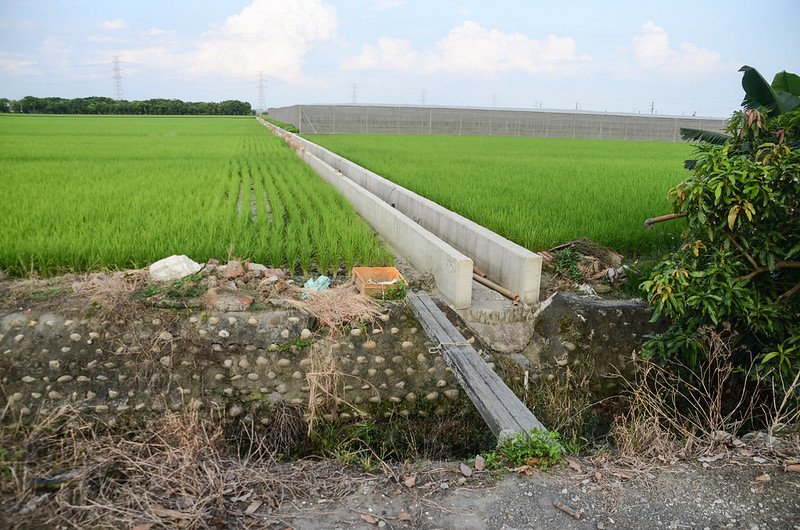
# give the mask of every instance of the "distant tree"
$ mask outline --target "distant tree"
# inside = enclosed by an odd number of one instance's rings
[[[213,102],[187,102],[177,99],[165,99],[159,98],[142,101],[136,101],[116,100],[104,97],[94,97],[67,99],[56,97],[39,98],[31,96],[27,96],[18,101],[10,100],[3,98],[0,112],[41,113],[46,114],[105,114],[136,115],[247,115],[251,114],[251,107],[249,103],[236,100],[229,100],[217,103]]]

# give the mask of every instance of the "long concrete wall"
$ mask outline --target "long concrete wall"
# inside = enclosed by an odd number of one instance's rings
[[[461,253],[397,210],[316,156],[313,151],[302,146],[296,153],[305,161],[324,179],[344,195],[359,214],[383,237],[419,270],[433,275],[437,285],[443,296],[455,309],[465,309],[470,307],[472,294],[472,278],[473,260]],[[300,146],[309,142],[262,121],[267,128]]]
[[[296,126],[302,134],[409,134],[506,136],[602,139],[665,141],[680,141],[680,128],[689,128],[722,131],[726,121],[720,118],[567,111],[484,108],[465,108],[422,106],[338,105],[295,105],[268,109],[270,117]]]
[[[506,239],[478,224],[392,182],[322,147],[296,135],[291,135],[291,141],[301,146],[369,192],[468,256],[495,282],[519,294],[524,303],[535,303],[539,299],[542,259],[539,255],[513,242]]]

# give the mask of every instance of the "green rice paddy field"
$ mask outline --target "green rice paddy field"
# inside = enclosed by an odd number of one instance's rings
[[[379,265],[391,262],[391,256],[341,195],[327,185],[279,140],[251,118],[161,117],[121,117],[1,116],[0,121],[0,268],[13,275],[46,274],[104,268],[140,267],[172,254],[185,254],[200,262],[213,258],[241,257],[268,265],[329,272],[356,264]]]
[[[667,194],[669,189],[689,176],[682,161],[691,155],[691,146],[683,143],[638,142],[568,139],[433,136],[325,135],[316,135],[309,139],[534,251],[548,249],[558,244],[585,236],[630,255],[652,255],[664,249],[683,227],[682,221],[657,224],[651,232],[643,232],[644,219],[671,212]]]

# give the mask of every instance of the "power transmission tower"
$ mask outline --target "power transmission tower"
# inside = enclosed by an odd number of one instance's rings
[[[651,115],[654,114],[654,101],[651,101],[650,110]]]
[[[259,90],[258,107],[258,111],[263,113],[266,109],[266,80],[263,72],[259,72]]]
[[[426,105],[426,101],[427,93],[426,89],[423,89],[421,93],[421,102],[422,106],[424,106]]]
[[[123,96],[122,83],[122,68],[119,56],[113,56],[113,67],[114,89],[114,96],[116,100],[122,100]]]
[[[351,87],[351,96],[352,102],[354,105],[357,101],[357,86],[354,82]]]

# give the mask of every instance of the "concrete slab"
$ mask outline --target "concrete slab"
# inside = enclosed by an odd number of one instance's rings
[[[295,145],[305,148],[321,160],[411,219],[472,259],[494,282],[519,294],[523,303],[535,303],[539,301],[542,259],[539,255],[481,226],[354,163],[301,137],[279,129],[278,133]]]
[[[301,148],[296,152],[318,174],[345,196],[357,212],[385,239],[418,269],[433,276],[442,295],[456,309],[468,308],[471,303],[473,261],[407,217],[331,167],[308,150]],[[285,137],[285,131],[279,130],[270,124],[262,122],[273,131]]]

